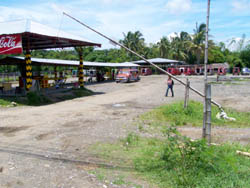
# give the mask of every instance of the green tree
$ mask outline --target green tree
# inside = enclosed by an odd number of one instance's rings
[[[129,31],[127,34],[123,33],[125,39],[118,41],[122,44],[132,50],[140,54],[143,54],[143,51],[145,47],[145,42],[144,44],[145,39],[143,37],[142,33],[139,31],[134,32]],[[131,60],[136,60],[138,59],[137,56],[133,55],[132,53],[128,53],[129,56]]]
[[[244,65],[250,68],[250,48],[249,47],[244,50],[240,52],[240,60],[241,58],[243,63],[244,61]]]
[[[160,57],[165,58],[169,58],[171,49],[171,43],[167,37],[162,37],[158,43],[157,44],[159,49]]]
[[[209,48],[208,59],[208,63],[224,63],[225,61],[225,57],[219,46],[211,46],[213,47]]]
[[[176,37],[172,38],[172,42],[171,43],[172,47],[171,56],[175,59],[179,60],[183,60],[184,61],[188,59],[189,55],[187,47],[187,43],[191,41],[191,36],[186,32],[182,31],[179,36],[176,32]]]
[[[187,45],[190,52],[194,53],[194,54],[196,57],[196,63],[199,64],[200,64],[201,57],[204,50],[205,33],[206,28],[206,24],[203,23],[198,26],[197,22],[196,24],[196,28],[194,29],[194,33],[192,37],[192,40],[187,42]]]

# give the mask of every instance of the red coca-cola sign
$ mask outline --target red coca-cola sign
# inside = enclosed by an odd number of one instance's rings
[[[21,54],[22,52],[22,44],[21,35],[0,35],[0,55],[5,54]]]

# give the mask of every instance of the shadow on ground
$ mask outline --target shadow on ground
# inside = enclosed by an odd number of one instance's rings
[[[0,106],[8,106],[8,107],[21,105],[36,106],[40,106],[52,104],[64,101],[71,100],[77,98],[88,96],[106,94],[103,92],[94,92],[88,89],[84,88],[79,89],[69,88],[59,88],[61,89],[54,90],[52,91],[46,90],[42,92],[28,92],[26,96],[14,96],[10,97],[6,96],[1,96],[0,99]]]

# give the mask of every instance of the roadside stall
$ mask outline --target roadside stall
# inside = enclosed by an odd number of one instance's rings
[[[121,63],[94,62],[88,62],[86,61],[82,63],[85,69],[84,72],[85,73],[86,81],[88,81],[92,73],[92,76],[92,81],[96,80],[98,80],[93,78],[94,77],[96,77],[97,70],[104,68],[115,70],[123,68],[136,68],[140,67],[139,65],[127,62]],[[68,60],[51,59],[39,58],[31,58],[32,63],[33,67],[37,67],[41,66],[46,67],[58,67],[56,68],[63,67],[67,67],[74,70],[70,70],[72,73],[72,78],[76,78],[74,76],[78,75],[79,63],[78,61]],[[35,72],[33,72],[32,81],[33,82],[32,87],[36,87],[40,87],[41,91],[44,88],[48,88],[55,89],[56,87],[56,82],[60,80],[66,81],[66,74],[60,74],[64,72],[62,71],[58,72],[54,70],[53,74],[46,75],[42,74],[38,74]],[[17,65],[23,67],[25,66],[26,62],[26,61],[25,57],[19,57],[8,57],[1,59],[0,60],[0,65]],[[19,83],[17,88],[16,86],[17,93],[14,92],[13,94],[17,94],[21,93],[19,91],[24,87],[25,83],[25,79],[23,79],[20,75],[19,79]],[[71,85],[75,85],[77,83],[71,83]],[[111,74],[110,76],[111,76],[115,76]],[[67,83],[68,84],[70,85],[70,83]],[[107,79],[111,79],[111,77],[110,78]],[[50,87],[53,86],[53,88]],[[39,86],[38,85],[39,82]]]
[[[29,91],[32,86],[34,80],[37,80],[42,83],[46,88],[48,78],[34,75],[32,73],[32,65],[31,52],[32,50],[47,49],[64,48],[71,47],[92,46],[96,46],[101,47],[101,44],[95,43],[77,36],[61,31],[60,31],[30,20],[17,20],[19,21],[1,22],[0,25],[0,55],[23,54],[25,55],[24,59],[25,63],[23,64],[14,64],[20,66],[21,74],[19,81],[19,89],[22,90]],[[83,87],[83,61],[82,54],[79,54],[79,75],[78,73],[80,87]],[[10,84],[5,84],[4,82],[2,90],[4,91],[11,88]],[[0,66],[5,64],[9,65],[11,63],[8,61],[2,61]]]

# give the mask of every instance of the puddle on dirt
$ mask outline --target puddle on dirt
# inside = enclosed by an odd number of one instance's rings
[[[52,137],[52,133],[42,133],[44,134],[40,134],[35,137],[36,140],[46,140],[51,139],[49,137],[53,138]]]
[[[119,108],[120,107],[125,107],[126,105],[127,104],[122,104],[116,103],[118,104],[114,104],[111,106]]]
[[[117,112],[112,112],[112,115],[116,116],[120,115],[121,116],[126,116],[128,114],[126,112],[122,112],[116,111]]]
[[[15,136],[14,132],[15,133],[23,130],[25,130],[29,128],[28,126],[25,126],[21,127],[0,127],[0,133],[2,133],[6,136]]]
[[[81,122],[77,121],[73,121],[64,123],[62,126],[62,127],[71,128],[85,127],[91,125],[93,125],[96,121],[88,119],[84,119],[86,120],[82,120]]]

